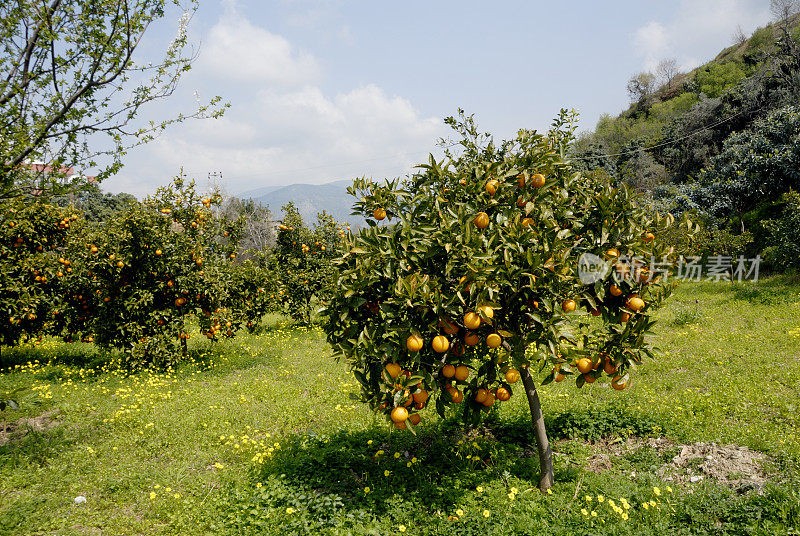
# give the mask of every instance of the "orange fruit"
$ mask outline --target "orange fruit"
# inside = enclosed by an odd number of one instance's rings
[[[482,306],[478,308],[479,310],[486,318],[491,319],[493,318],[493,310],[491,307],[487,306]]]
[[[402,369],[401,366],[395,363],[390,363],[385,366],[386,373],[387,372],[391,378],[397,378],[400,374]]]
[[[461,381],[465,381],[469,375],[469,371],[468,367],[464,365],[460,365],[455,368],[455,376],[456,380]]]
[[[448,386],[447,389],[450,394],[452,398],[452,402],[457,404],[463,401],[463,393],[459,390],[456,388],[452,386]]]
[[[400,421],[402,422],[393,422],[393,425],[398,429],[402,429],[400,430],[407,429],[407,425],[405,421]]]
[[[622,290],[617,287],[616,285],[612,284],[609,288],[609,293],[613,296],[619,296],[622,294]]]
[[[538,174],[534,174],[531,178],[531,185],[537,188],[540,188],[544,186],[546,181],[544,175],[537,173]]]
[[[655,235],[651,232],[647,232],[649,233],[646,233],[644,238],[645,240],[645,242],[651,242],[655,239]]]
[[[442,367],[441,372],[442,370],[442,376],[446,378],[452,378],[455,374],[455,368],[452,364],[447,364]]]
[[[385,209],[383,208],[376,208],[373,212],[373,218],[379,221],[385,219],[387,214]]]
[[[593,370],[594,365],[591,359],[587,358],[582,358],[577,361],[577,367],[580,372],[585,374]]]
[[[486,341],[487,345],[491,348],[496,348],[500,346],[502,342],[502,339],[500,335],[496,333],[492,333],[487,336]]]
[[[567,313],[575,311],[577,306],[575,301],[571,299],[568,299],[563,301],[562,306],[562,310]]]
[[[409,415],[408,411],[405,407],[399,406],[392,409],[390,416],[391,420],[395,422],[395,423],[399,422],[403,422],[407,419]]]
[[[486,407],[490,407],[495,403],[496,399],[495,395],[491,392],[488,392],[486,399],[481,403]]]
[[[481,324],[481,317],[477,313],[470,311],[465,314],[463,321],[466,328],[473,330],[479,328]]]
[[[470,332],[468,332],[464,337],[464,341],[466,345],[470,346],[474,346],[478,344],[480,342],[480,338],[478,334]]]
[[[490,180],[486,183],[485,188],[486,193],[492,196],[495,194],[499,186],[499,182],[497,180],[493,179],[491,180]]]
[[[517,184],[519,188],[524,188],[525,184],[525,178],[524,174],[521,174],[517,176]]]
[[[627,382],[620,383],[621,378],[619,376],[612,378],[612,387],[616,390],[623,390],[627,387]]]
[[[483,229],[489,226],[489,215],[484,212],[479,212],[476,216],[473,221],[476,227]]]
[[[437,335],[439,336],[434,337],[432,342],[432,346],[434,350],[438,353],[444,353],[449,349],[450,345],[449,341],[446,336],[441,335]]]
[[[421,420],[421,416],[417,413],[413,414],[411,414],[408,419],[408,420],[411,424],[416,426]]]
[[[639,312],[641,310],[645,307],[645,302],[641,298],[636,295],[632,295],[634,296],[629,297],[626,303],[627,307],[635,312]]]
[[[617,248],[608,248],[610,249],[606,250],[605,254],[609,257],[615,258],[619,256],[619,252]]]
[[[506,401],[510,399],[512,394],[507,388],[503,387],[499,387],[497,390],[496,395],[497,400],[504,401]]]
[[[521,225],[524,227],[528,227],[532,225],[533,223],[533,219],[525,217],[521,222]]]
[[[454,335],[458,333],[459,329],[457,325],[451,321],[447,319],[440,319],[439,325],[446,335]]]
[[[623,323],[627,322],[630,318],[630,313],[625,312],[621,314],[620,321]]]
[[[554,371],[555,373],[555,378],[554,378],[556,382],[560,382],[564,380],[566,376],[562,373],[560,369],[558,371]]]
[[[513,368],[511,368],[506,371],[505,376],[506,381],[510,384],[514,384],[519,380],[520,376],[519,371]]]
[[[429,394],[426,390],[422,389],[415,392],[412,396],[414,402],[419,404],[423,404],[429,399]]]
[[[597,309],[591,309],[590,312],[591,315],[596,317],[601,315],[601,311],[600,311]]]
[[[407,349],[412,352],[416,352],[422,349],[424,342],[422,337],[418,334],[412,334],[407,338],[406,345]]]
[[[486,399],[489,394],[489,391],[483,388],[479,388],[476,393],[475,397],[475,401],[482,404]]]
[[[584,379],[586,383],[593,383],[596,381],[596,377],[586,374],[584,374]]]
[[[615,365],[610,359],[606,359],[604,366],[604,372],[609,375],[613,374],[617,371],[617,367]]]

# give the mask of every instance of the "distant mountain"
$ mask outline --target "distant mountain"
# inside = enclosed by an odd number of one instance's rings
[[[294,202],[305,222],[312,225],[316,220],[316,215],[324,210],[331,215],[338,221],[360,226],[364,224],[363,218],[351,215],[351,209],[355,199],[347,193],[346,188],[353,183],[349,180],[341,180],[333,182],[315,185],[309,184],[295,184],[282,187],[266,187],[241,193],[236,197],[249,198],[268,206],[275,216],[279,216],[281,207],[290,201]]]

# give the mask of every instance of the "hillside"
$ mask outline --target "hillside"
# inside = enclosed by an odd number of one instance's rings
[[[603,173],[643,194],[653,207],[676,214],[687,213],[705,228],[701,238],[686,254],[745,256],[761,255],[772,270],[800,269],[800,240],[785,231],[800,223],[800,202],[790,192],[800,190],[800,122],[796,108],[800,100],[800,13],[781,21],[756,30],[749,38],[740,37],[737,43],[722,50],[713,60],[685,74],[662,69],[660,77],[648,72],[636,74],[628,83],[631,106],[615,117],[602,115],[594,131],[580,136],[572,153],[577,165],[586,172]]]

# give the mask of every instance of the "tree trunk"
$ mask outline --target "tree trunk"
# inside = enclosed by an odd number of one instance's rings
[[[537,389],[527,367],[522,367],[520,372],[528,401],[535,435],[540,466],[540,476],[539,487],[542,492],[552,487],[554,480],[553,453],[549,443]]]
[[[182,357],[186,359],[188,352],[187,344],[187,340],[185,338],[181,337]]]

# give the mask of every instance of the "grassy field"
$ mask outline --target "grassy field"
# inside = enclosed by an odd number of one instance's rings
[[[3,361],[17,363],[13,371],[0,375],[0,395],[13,392],[21,408],[4,412],[0,429],[0,535],[267,534],[797,534],[800,529],[800,357],[799,285],[785,278],[744,285],[702,283],[682,285],[662,313],[656,336],[661,356],[638,371],[632,387],[620,393],[598,383],[579,390],[565,382],[540,389],[556,453],[556,484],[549,495],[534,489],[538,469],[522,396],[497,406],[483,427],[469,432],[431,413],[418,428],[418,436],[392,430],[356,400],[357,386],[344,365],[334,362],[320,330],[291,327],[275,318],[264,333],[212,346],[200,342],[192,347],[192,361],[171,372],[127,374],[113,367],[90,346],[46,342],[37,347],[3,348]],[[743,446],[763,454],[759,483],[727,484],[707,477],[691,483],[690,475],[702,475],[702,455],[669,473],[662,472],[684,445],[698,442]]]

